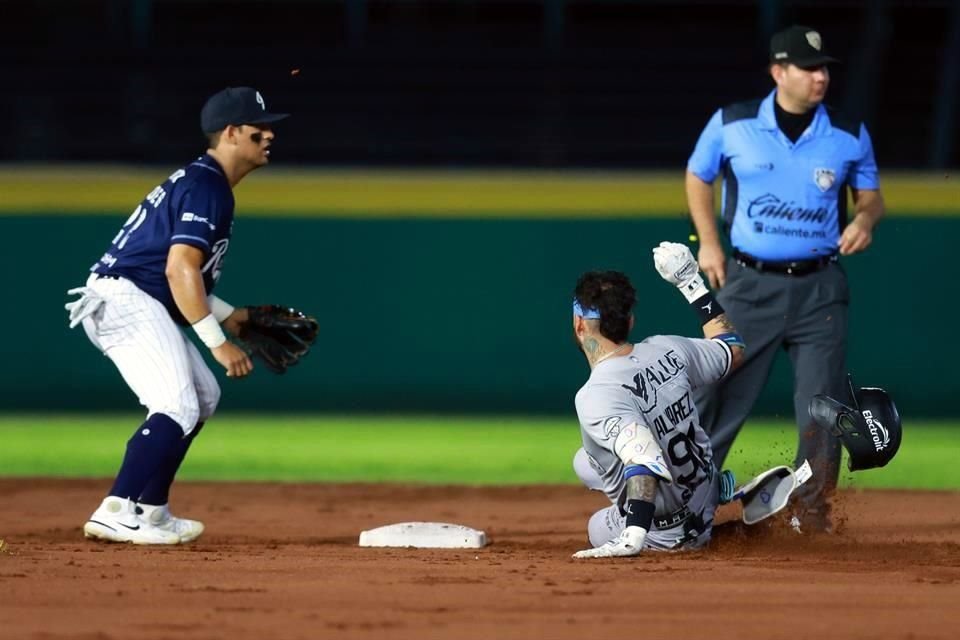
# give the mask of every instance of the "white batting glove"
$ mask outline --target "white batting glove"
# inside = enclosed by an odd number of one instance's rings
[[[577,559],[624,557],[636,556],[641,553],[647,530],[638,526],[631,526],[625,528],[619,537],[599,547],[579,551],[571,557]]]
[[[699,271],[698,264],[689,248],[683,244],[663,241],[653,249],[655,267],[663,279],[677,287],[689,302],[693,302],[709,292]]]
[[[84,319],[97,311],[104,301],[92,288],[86,287],[77,287],[67,291],[67,295],[78,295],[81,297],[76,300],[67,303],[63,306],[69,313],[69,328],[72,329],[81,323]]]

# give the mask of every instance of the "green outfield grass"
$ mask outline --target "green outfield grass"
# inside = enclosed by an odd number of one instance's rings
[[[260,416],[244,414],[225,414],[210,422],[195,444],[180,473],[181,480],[347,482],[397,482],[481,485],[547,483],[577,483],[569,463],[579,444],[579,433],[574,419],[511,416],[491,417]],[[86,415],[29,415],[0,417],[0,476],[112,477],[127,441],[140,416]],[[960,467],[954,463],[959,425],[956,421],[910,422],[899,455],[885,468],[851,474],[844,469],[842,480],[846,486],[895,488],[960,489]],[[747,425],[735,445],[727,465],[742,480],[772,466],[791,463],[797,435],[792,424],[781,421],[757,421]]]

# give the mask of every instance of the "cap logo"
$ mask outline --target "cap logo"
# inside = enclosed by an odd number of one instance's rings
[[[263,111],[266,111],[265,101],[259,91],[257,91],[255,97],[256,101],[261,107]]]
[[[820,51],[822,47],[822,42],[821,37],[819,33],[815,31],[809,31],[804,34],[809,45],[818,51]]]
[[[788,53],[786,52],[776,52],[774,55],[775,59],[784,59],[788,57]]]

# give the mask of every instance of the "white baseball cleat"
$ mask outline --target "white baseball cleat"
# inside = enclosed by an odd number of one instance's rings
[[[156,544],[175,545],[182,541],[177,533],[159,528],[136,513],[134,504],[131,500],[108,495],[84,525],[83,529],[85,537],[112,542],[120,542],[136,544]]]
[[[203,533],[205,528],[204,524],[200,521],[176,517],[171,513],[167,504],[156,506],[139,503],[136,508],[141,517],[157,528],[177,534],[183,543],[193,541]]]

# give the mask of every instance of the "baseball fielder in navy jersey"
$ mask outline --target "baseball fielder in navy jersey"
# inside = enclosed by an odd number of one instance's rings
[[[274,134],[270,125],[288,115],[268,112],[262,95],[251,87],[227,88],[208,99],[201,112],[201,127],[208,139],[208,152],[172,174],[137,206],[96,263],[85,285],[69,291],[80,298],[67,304],[71,327],[81,324],[92,343],[113,362],[148,414],[127,443],[126,453],[111,490],[83,527],[87,538],[142,544],[178,544],[196,539],[204,530],[202,522],[174,516],[168,507],[170,486],[189,447],[217,406],[221,394],[217,380],[183,330],[192,329],[230,377],[245,377],[254,367],[246,352],[228,340],[224,331],[236,336],[247,319],[247,309],[234,307],[213,295],[231,242],[234,212],[233,187],[252,171],[268,163]]]
[[[583,445],[574,458],[574,470],[587,487],[605,492],[612,505],[593,514],[588,524],[588,537],[593,547],[576,553],[574,558],[599,558],[638,555],[643,549],[676,550],[702,547],[710,541],[715,510],[720,501],[721,475],[715,465],[708,436],[702,429],[692,393],[725,377],[742,362],[744,344],[717,301],[707,289],[690,250],[683,244],[664,242],[654,249],[654,263],[662,278],[678,287],[700,318],[705,340],[674,336],[654,336],[634,345],[628,341],[637,294],[625,275],[618,272],[589,272],[580,277],[575,290],[573,309],[573,334],[591,369],[590,377],[575,397]]]
[[[871,140],[864,123],[823,106],[830,80],[829,65],[836,60],[827,54],[819,31],[797,24],[773,35],[770,45],[770,74],[776,86],[765,98],[725,106],[716,111],[701,134],[687,165],[686,190],[688,205],[700,239],[699,264],[750,347],[743,368],[717,386],[700,391],[696,401],[719,463],[723,461],[765,384],[778,351],[786,350],[794,367],[794,403],[799,436],[795,467],[809,459],[814,475],[796,494],[795,514],[808,529],[830,531],[830,499],[838,478],[841,455],[839,440],[809,418],[808,405],[816,394],[837,397],[846,393],[845,362],[849,293],[846,275],[837,258],[866,250],[884,210]],[[714,210],[714,180],[723,179],[722,222],[733,254],[727,258],[722,247]],[[856,208],[847,219],[848,192]]]

